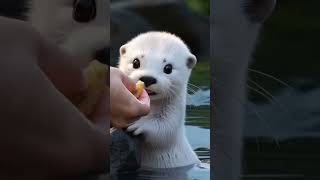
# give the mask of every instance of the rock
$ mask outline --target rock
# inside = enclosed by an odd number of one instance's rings
[[[174,3],[170,3],[152,4],[144,4],[143,6],[133,7],[128,7],[128,9],[140,15],[146,19],[149,23],[153,25],[154,30],[163,30],[171,32],[176,34],[184,40],[194,53],[198,56],[204,56],[209,57],[209,52],[210,44],[209,40],[210,34],[209,27],[209,18],[198,14],[193,12],[185,5],[181,3]]]
[[[140,166],[140,152],[139,147],[137,144],[137,138],[134,138],[127,133],[120,129],[117,129],[111,133],[112,140],[110,148],[110,161],[111,165],[110,172],[111,174],[115,174],[123,172],[133,171],[137,170]]]
[[[110,34],[111,36],[111,41],[110,62],[113,67],[117,64],[119,55],[119,48],[124,44],[134,37],[142,32],[144,32],[149,31],[153,29],[151,24],[150,24],[139,15],[135,13],[129,11],[118,9],[112,9],[111,12],[111,20],[110,18],[111,30]]]
[[[116,64],[119,55],[118,50],[121,45],[140,33],[152,30],[168,31],[177,35],[183,39],[190,48],[191,50],[199,59],[204,58],[209,58],[210,39],[209,22],[209,17],[203,16],[192,11],[183,3],[178,0],[136,1],[138,0],[126,1],[125,0],[119,1],[119,0],[112,4],[111,9],[111,30],[112,50],[111,48],[112,65]]]

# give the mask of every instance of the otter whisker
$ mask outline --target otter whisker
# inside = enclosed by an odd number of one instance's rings
[[[253,87],[249,85],[247,85],[248,88],[261,95],[266,98],[266,99],[272,103],[275,103],[275,101],[271,98],[259,90],[254,88],[255,87]]]
[[[254,81],[250,79],[248,79],[248,80],[259,88],[265,93],[271,97],[276,103],[277,101],[277,103],[281,108],[285,110],[284,106],[285,107],[277,98],[276,98],[268,91],[260,85]]]
[[[253,111],[259,119],[263,121],[264,123],[265,121],[265,124],[270,132],[272,132],[272,128],[270,127],[269,122],[261,117],[259,112],[257,110],[253,110]],[[274,136],[271,137],[274,139],[274,140],[278,148],[279,149],[280,149],[280,145],[278,139]]]
[[[189,90],[192,90],[193,92],[197,91],[191,87],[187,86],[188,91]]]
[[[200,87],[195,85],[191,83],[189,83],[187,84],[193,87],[197,88],[197,90],[201,89],[200,90],[202,89]]]
[[[197,93],[196,92],[196,91],[188,87],[187,86],[187,90],[191,92],[193,94]]]
[[[265,73],[264,72],[249,68],[248,69],[248,70],[257,74],[259,74],[272,79],[283,85],[292,89],[293,89],[295,88],[291,86],[287,83],[279,79],[272,75]]]
[[[272,130],[269,124],[269,122],[261,117],[259,112],[255,109],[254,108],[250,109],[247,108],[245,103],[242,103],[241,100],[239,100],[233,97],[229,96],[227,97],[231,99],[229,100],[236,102],[234,103],[239,103],[241,105],[245,107],[245,109],[250,111],[254,113],[259,120],[264,122],[267,126],[267,128],[271,133],[272,131]],[[272,136],[272,137],[275,141],[278,148],[280,149],[280,146],[278,141],[275,136]],[[216,86],[220,86],[221,88],[221,83],[216,81],[216,83],[215,81]],[[222,110],[216,106],[215,107],[215,108],[219,109]]]

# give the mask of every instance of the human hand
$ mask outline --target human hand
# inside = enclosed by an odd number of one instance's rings
[[[0,64],[0,97],[1,101],[0,106],[0,137],[1,151],[0,166],[5,167],[8,172],[25,171],[39,175],[55,174],[64,175],[72,175],[90,172],[106,171],[108,163],[107,155],[108,147],[108,138],[107,133],[102,133],[85,118],[65,97],[85,92],[86,88],[82,71],[76,62],[79,57],[72,57],[54,44],[43,37],[26,22],[0,17],[0,55],[1,59]]]
[[[111,123],[114,127],[119,128],[125,128],[129,126],[129,125],[140,117],[145,115],[149,113],[150,109],[150,99],[146,91],[144,89],[141,95],[138,100],[132,93],[136,88],[136,83],[120,71],[119,69],[111,67],[110,70],[110,99]]]

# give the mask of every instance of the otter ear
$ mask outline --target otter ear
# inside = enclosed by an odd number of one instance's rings
[[[254,23],[261,23],[264,21],[271,15],[274,8],[276,4],[276,0],[245,0],[245,12],[249,19]]]
[[[121,56],[125,54],[126,52],[126,45],[122,45],[119,50],[119,52]]]
[[[195,65],[197,62],[197,61],[196,57],[192,54],[187,58],[187,60],[186,64],[189,69],[192,69]]]

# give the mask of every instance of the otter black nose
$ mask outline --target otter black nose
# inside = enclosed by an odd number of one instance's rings
[[[144,76],[139,79],[144,82],[146,87],[147,87],[153,84],[157,83],[157,80],[154,78],[150,76]]]

